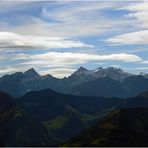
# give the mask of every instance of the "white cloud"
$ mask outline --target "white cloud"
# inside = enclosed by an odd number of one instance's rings
[[[41,71],[42,76],[43,75],[50,74],[55,76],[56,77],[61,78],[69,76],[69,75],[75,71],[75,69],[65,68],[51,68],[53,69],[49,69]]]
[[[57,77],[62,77],[67,76],[73,72],[74,71],[73,66],[76,65],[81,65],[85,63],[90,63],[88,62],[94,61],[94,63],[102,61],[116,61],[131,62],[142,61],[142,59],[136,55],[123,53],[119,54],[101,55],[90,54],[82,53],[62,52],[48,52],[44,54],[38,54],[34,55],[28,54],[17,54],[13,56],[9,56],[9,60],[11,61],[23,59],[24,62],[15,62],[10,65],[12,66],[5,66],[5,68],[0,69],[0,74],[11,73],[18,71],[24,71],[32,67],[33,67],[38,70],[41,74],[45,74],[49,73]]]
[[[131,20],[131,24],[130,25],[134,26],[128,29],[132,29],[134,28],[135,30],[131,32],[125,33],[118,35],[112,37],[106,40],[108,42],[116,45],[133,44],[144,44],[148,45],[148,12],[148,2],[146,1],[141,1],[143,2],[137,1],[134,3],[132,3],[128,5],[124,6],[120,7],[122,8],[117,8],[117,10],[125,10],[129,13],[125,15],[125,19],[126,18],[129,20]]]
[[[95,63],[101,61],[115,61],[132,62],[141,61],[142,59],[136,55],[123,53],[119,54],[103,55],[95,55],[83,53],[79,53],[63,52],[48,52],[44,54],[32,55],[29,56],[31,57],[27,59],[26,62],[23,62],[18,65],[23,65],[20,67],[34,67],[37,69],[40,69],[40,74],[45,74],[49,73],[57,77],[62,77],[70,75],[74,70],[73,67],[75,65],[81,65],[85,63],[87,63],[91,61],[94,61]],[[41,67],[46,70],[43,70],[39,68],[42,68]],[[15,60],[15,57],[14,58]]]
[[[143,28],[148,28],[148,2],[146,1],[142,2],[138,1],[139,2],[133,3],[120,9],[124,10],[128,10],[130,13],[127,15],[125,16],[128,17],[131,19],[135,20],[135,23],[132,25],[134,26],[136,25]]]
[[[49,73],[56,77],[60,77],[59,78],[70,75],[74,70],[73,66],[76,65],[81,65],[85,63],[89,63],[91,61],[97,62],[104,61],[114,61],[133,62],[139,61],[143,60],[139,57],[135,55],[131,54],[127,54],[123,53],[119,54],[103,55],[95,55],[82,53],[78,53],[64,52],[65,53],[59,52],[48,52],[44,54],[33,55],[22,55],[22,58],[25,59],[24,56],[26,57],[27,56],[27,60],[24,62],[19,63],[19,66],[23,68],[22,70],[24,71],[24,69],[34,67],[35,69],[39,69],[40,73],[43,74],[47,74]],[[13,60],[15,60],[15,57],[13,57]],[[15,67],[18,67],[16,64]],[[118,65],[113,65],[116,66],[120,66]],[[16,55],[16,59],[17,61],[17,57]],[[97,63],[97,65],[99,64],[101,63]],[[101,64],[103,64],[102,62]],[[46,70],[43,70],[44,69]]]
[[[48,52],[48,53],[36,55],[31,56],[29,57],[33,60],[32,61],[28,61],[23,64],[30,64],[35,65],[33,64],[40,65],[48,65],[59,66],[74,65],[86,63],[90,61],[110,61],[108,60],[117,61],[132,62],[141,61],[142,59],[136,55],[123,53],[119,54],[101,55],[94,55],[82,53],[63,52],[62,52]]]
[[[47,60],[51,58],[55,58],[54,57],[58,59],[66,59],[64,58],[70,59],[68,58],[73,59],[71,58],[77,59],[86,60],[84,59],[91,60],[115,60],[119,61],[117,60],[122,61],[137,61],[141,60],[138,56],[130,54],[123,53],[119,54],[103,55],[95,55],[80,53],[63,52],[62,52],[49,52],[47,53],[38,55],[34,55],[33,58],[42,59],[44,60],[45,59]]]
[[[0,68],[0,75],[4,74],[8,73],[6,74],[17,72],[19,70],[10,66],[7,66],[3,68]]]
[[[20,35],[15,33],[7,32],[0,32],[0,48],[40,48],[46,49],[53,48],[78,48],[87,47],[91,48],[93,47],[92,45],[88,45],[82,42],[73,40],[69,40],[64,38],[56,37],[50,38],[52,37],[38,37],[30,35]]]
[[[28,34],[40,36],[57,37],[57,36],[68,37],[74,37],[94,35],[99,35],[105,32],[117,30],[121,27],[126,26],[126,22],[123,23],[123,18],[121,21],[121,17],[115,20],[111,17],[108,17],[107,13],[103,13],[103,10],[111,9],[109,10],[115,9],[119,7],[127,5],[127,3],[119,2],[105,2],[93,1],[81,2],[79,1],[75,2],[71,2],[62,4],[57,1],[58,2],[53,2],[53,8],[52,5],[52,1],[50,6],[48,2],[42,2],[38,3],[38,5],[41,4],[40,8],[42,8],[41,14],[37,16],[31,15],[23,15],[18,13],[21,12],[23,6],[23,12],[26,8],[26,12],[29,9],[33,9],[37,4],[32,2],[31,5],[29,4],[24,5],[20,4],[20,8],[17,3],[17,8],[13,6],[13,11],[18,10],[17,14],[13,14],[13,18],[17,23],[17,25],[13,25],[12,26],[11,21],[7,21],[7,19],[2,19],[0,22],[0,31],[5,31],[14,32],[20,34],[28,35]],[[12,9],[6,8],[7,4],[7,2],[4,10],[5,10],[6,13],[12,13]]]
[[[89,2],[91,1],[83,2],[78,1],[76,2],[72,2],[67,5],[59,7],[58,8],[51,11],[49,7],[44,7],[42,10],[42,16],[49,19],[53,20],[57,23],[50,23],[49,27],[53,28],[52,24],[54,25],[54,31],[56,31],[52,34],[57,34],[56,30],[58,30],[58,33],[62,35],[63,36],[82,36],[99,35],[103,33],[115,30],[117,30],[121,27],[126,26],[127,22],[123,23],[123,19],[122,21],[121,18],[116,19],[116,22],[113,18],[109,17],[108,17],[107,13],[103,13],[103,10],[107,10],[108,9],[112,10],[125,5],[127,5],[121,2],[117,3],[118,2],[112,3],[114,2],[95,1]]]
[[[148,60],[144,61],[140,63],[147,64],[148,64]]]
[[[131,0],[126,2],[114,0],[108,1],[106,2],[102,0],[102,1],[85,2],[57,1],[49,3],[48,2],[44,3],[29,2],[18,4],[18,2],[12,3],[13,2],[0,3],[0,11],[1,15],[0,26],[0,53],[1,67],[10,64],[14,69],[9,70],[13,72],[15,68],[21,71],[33,67],[44,73],[49,72],[41,69],[54,68],[53,70],[49,69],[51,73],[59,77],[69,74],[73,69],[74,65],[80,65],[86,63],[105,63],[107,66],[110,61],[116,61],[115,65],[117,66],[121,62],[130,62],[143,61],[140,57],[131,53],[118,51],[119,54],[105,54],[108,53],[112,53],[115,51],[109,50],[99,51],[95,48],[103,47],[95,42],[97,35],[101,41],[102,40],[100,35],[104,34],[102,37],[110,36],[116,33],[122,35],[117,35],[112,38],[108,39],[108,42],[114,44],[147,44],[148,39],[147,37],[147,13],[146,6],[144,9],[144,4],[135,8],[131,8],[141,4],[140,2],[136,2],[130,6]],[[79,48],[75,51],[71,50],[67,52],[50,52],[43,54],[34,53],[35,50],[29,50],[25,51],[25,49],[34,49],[52,49],[48,51],[58,51],[57,48]],[[85,39],[80,37],[89,37],[90,38],[89,42],[93,42],[96,47],[92,49],[93,45],[89,45],[78,39]],[[128,10],[129,14],[124,18],[124,13],[119,16],[117,8]],[[138,26],[146,28],[144,31],[136,31]],[[133,21],[135,26],[131,27]],[[15,51],[10,53],[10,50],[14,50]],[[31,9],[36,7],[35,11]],[[117,11],[117,16],[114,11],[114,10]],[[98,56],[95,52],[100,53]],[[130,29],[131,33],[124,33],[129,32]],[[86,38],[86,42],[89,40]],[[89,48],[86,50],[83,48]],[[91,52],[87,51],[91,50]]]
[[[11,58],[12,62],[14,60],[25,60],[29,59],[30,56],[27,54],[21,53],[19,54],[20,53],[14,55],[13,53],[13,57]],[[9,56],[9,58],[10,58],[10,57]]]
[[[148,30],[143,30],[141,31],[134,32],[118,35],[114,36],[108,39],[106,39],[107,42],[113,44],[117,45],[136,44],[144,44],[148,45]]]

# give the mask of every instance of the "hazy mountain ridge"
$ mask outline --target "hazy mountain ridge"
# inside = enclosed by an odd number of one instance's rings
[[[121,82],[112,79],[108,77],[106,77],[83,83],[80,84],[75,87],[72,88],[69,93],[72,94],[80,96],[99,96],[114,97],[114,96],[122,98],[132,97],[138,95],[138,94],[143,92],[147,90],[148,90],[148,79],[141,75],[136,75],[138,76],[131,76],[123,80],[125,81]]]
[[[88,76],[89,75],[95,78],[95,79],[99,78],[108,77],[118,81],[122,81],[121,82],[126,78],[135,74],[128,73],[123,71],[122,69],[118,68],[110,67],[106,68],[98,67],[97,69],[93,70],[88,70],[83,67],[80,67],[77,71],[72,74],[73,75],[79,75]]]
[[[6,75],[0,78],[0,90],[10,94],[11,95],[15,97],[21,96],[27,92],[34,90],[41,90],[49,88],[59,92],[78,95],[101,96],[108,97],[112,96],[121,97],[128,97],[136,95],[148,89],[147,83],[148,79],[148,78],[146,74],[142,74],[136,75],[125,72],[123,70],[119,69],[113,67],[105,68],[100,67],[94,70],[88,70],[83,67],[80,67],[80,68],[68,77],[62,79],[56,78],[49,74],[47,75],[42,76],[40,75],[32,68],[23,73],[22,72],[18,72],[10,75]],[[88,86],[90,85],[94,85],[93,87],[95,92],[92,93],[91,91],[84,87]],[[139,83],[143,83],[140,85],[138,85],[138,82],[135,84],[136,79],[139,79],[140,76],[143,80]],[[100,91],[97,87],[102,85],[106,87],[100,89]],[[119,91],[110,90],[110,88],[114,88],[115,90],[117,87]],[[110,85],[112,85],[109,89],[108,85],[111,83]],[[109,91],[114,93],[110,95]],[[102,90],[102,89],[103,89],[104,93],[98,93],[103,91]],[[80,91],[84,89],[84,93]],[[126,82],[130,80],[130,83]],[[120,92],[123,92],[122,95]],[[134,87],[136,86],[137,88]]]

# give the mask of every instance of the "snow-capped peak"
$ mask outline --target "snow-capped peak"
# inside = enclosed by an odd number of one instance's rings
[[[81,74],[79,75],[84,74],[88,74],[89,72],[87,69],[81,66],[78,70],[73,73],[78,75]]]
[[[98,67],[95,71],[94,69],[94,72],[97,72],[104,69],[102,67]]]

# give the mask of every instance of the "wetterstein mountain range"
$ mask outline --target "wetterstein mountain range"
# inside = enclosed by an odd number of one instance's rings
[[[17,72],[13,74],[9,75],[5,75],[0,78],[0,90],[5,92],[9,94],[14,97],[18,97],[24,94],[33,90],[41,90],[49,88],[62,93],[71,94],[79,96],[93,96],[114,97],[121,97],[119,98],[131,97],[137,95],[142,92],[148,90],[148,74],[143,73],[137,74],[133,74],[125,72],[121,69],[115,68],[114,67],[104,68],[100,67],[94,70],[88,70],[84,67],[80,67],[80,68],[69,76],[62,79],[56,78],[49,74],[47,75],[42,76],[40,75],[32,68],[23,73],[24,72]]]

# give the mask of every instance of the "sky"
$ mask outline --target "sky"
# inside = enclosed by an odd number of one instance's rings
[[[137,1],[133,0],[128,1],[114,0],[102,1],[104,0],[90,1],[86,0],[80,1],[61,0],[55,1],[10,1],[2,0],[0,3],[0,76],[13,73],[19,71],[25,71],[28,69],[33,67],[36,71],[43,75],[46,74],[52,74],[53,76],[61,78],[69,75],[81,66],[83,66],[89,69],[95,69],[99,67],[116,67],[132,73],[148,72],[148,1],[141,0]]]

